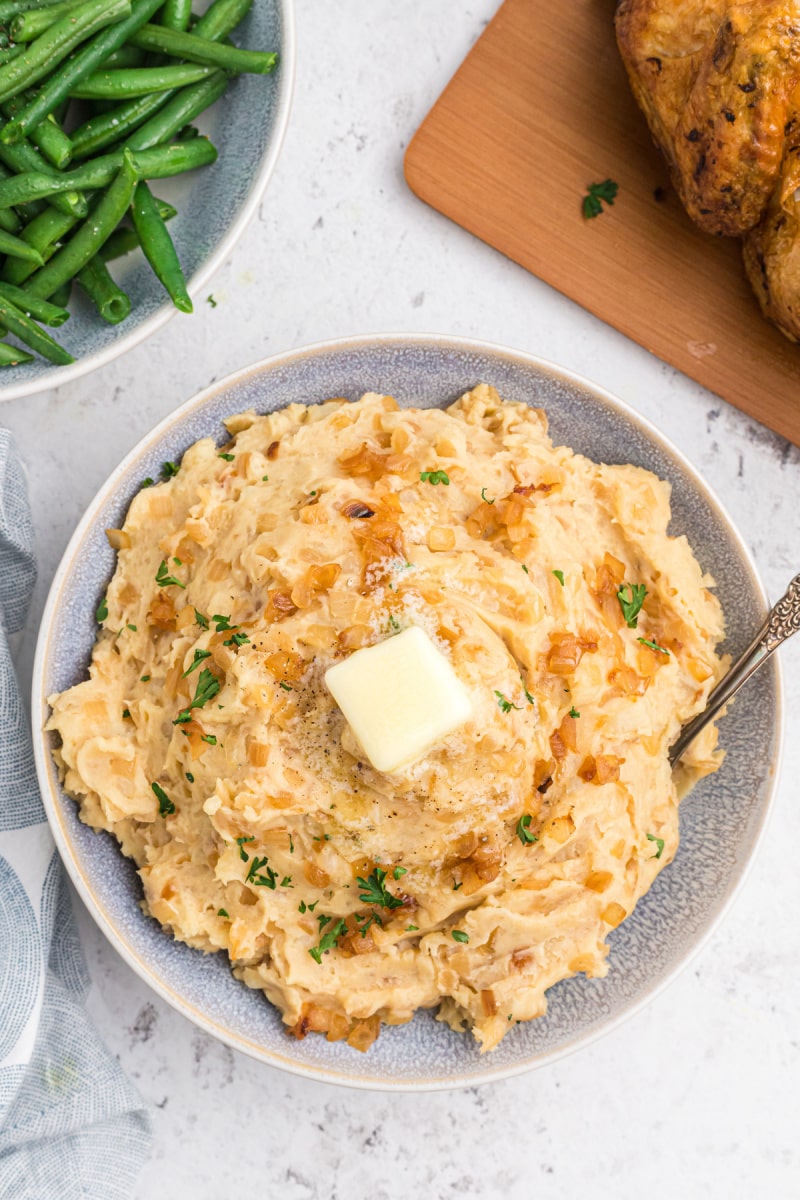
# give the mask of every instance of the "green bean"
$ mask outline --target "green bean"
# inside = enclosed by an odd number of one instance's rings
[[[100,257],[107,262],[123,257],[139,247],[140,243],[138,235],[134,229],[128,226],[121,226],[110,235],[100,252]]]
[[[192,0],[166,0],[161,18],[162,25],[174,30],[186,31],[189,26],[192,13]]]
[[[30,11],[51,7],[61,2],[61,0],[0,0],[0,20],[7,20],[12,19],[21,12]]]
[[[153,149],[167,141],[219,98],[225,91],[228,80],[224,73],[216,72],[204,81],[181,90],[160,109],[147,123],[142,125],[127,139],[126,144],[138,153],[145,150]]]
[[[97,151],[124,139],[167,103],[169,93],[158,93],[151,96],[138,98],[114,107],[110,112],[92,117],[72,133],[71,137],[73,160],[79,161],[94,155]]]
[[[170,96],[158,94],[122,105],[103,115],[93,117],[71,135],[74,160],[83,159],[123,138],[164,107],[165,113],[160,122],[157,118],[135,138],[127,141],[136,149],[149,148],[168,140],[183,126],[212,104],[225,90],[225,76],[221,75],[212,85],[211,80]],[[216,0],[195,25],[195,34],[211,40],[221,40],[236,28],[252,6],[253,0]],[[168,101],[176,105],[168,114],[165,107]]]
[[[139,237],[135,229],[128,226],[120,226],[109,238],[99,254],[106,263],[126,255],[141,246]],[[159,214],[164,221],[168,221],[177,215],[177,210],[171,205],[161,199],[155,198]]]
[[[227,37],[241,22],[247,14],[252,6],[254,0],[216,0],[198,21],[193,30],[194,35],[214,41],[220,41]]]
[[[58,123],[54,115],[50,114],[46,119],[38,123],[31,131],[31,140],[52,165],[62,170],[70,164],[73,152],[71,140]]]
[[[110,183],[120,168],[125,150],[120,150],[105,156],[97,157],[84,165],[64,173],[60,177],[34,172],[18,175],[0,182],[0,209],[5,209],[47,197],[56,197],[60,192],[81,189],[91,190],[105,187]],[[134,164],[140,178],[162,178],[174,176],[207,164],[216,160],[217,151],[206,138],[198,137],[185,142],[139,151],[134,155]]]
[[[53,363],[60,365],[65,365],[74,362],[73,357],[20,309],[4,296],[0,294],[0,322],[15,336],[26,345]]]
[[[62,0],[44,8],[33,10],[17,15],[10,23],[9,29],[12,39],[15,43],[32,41],[43,33],[57,21],[81,5],[86,0]]]
[[[277,53],[242,50],[209,40],[195,33],[184,33],[145,23],[127,40],[133,45],[145,50],[160,53],[205,65],[216,66],[233,73],[245,73],[266,74],[271,73],[277,65]]]
[[[0,139],[0,161],[13,171],[22,173],[35,172],[57,180],[62,174],[51,166],[27,140],[24,139],[12,146],[4,145]],[[68,188],[66,191],[53,197],[52,204],[66,214],[75,214],[79,219],[87,214],[88,206],[84,197]]]
[[[92,301],[103,319],[111,325],[116,325],[125,319],[131,311],[131,301],[125,292],[115,283],[100,255],[97,255],[78,272],[75,278]]]
[[[31,130],[31,140],[57,169],[62,169],[68,165],[72,156],[72,144],[53,115],[41,122]],[[20,96],[5,102],[2,106],[2,113],[11,119],[20,111],[26,101]]]
[[[40,253],[26,242],[10,233],[0,230],[0,253],[20,259],[32,262],[39,266],[44,266],[44,261]]]
[[[50,261],[27,281],[26,288],[35,296],[47,299],[64,283],[74,277],[96,254],[124,216],[131,202],[138,178],[133,156],[126,149],[123,153],[123,162],[120,171],[86,222],[82,224],[65,247],[56,253]]]
[[[17,214],[10,210],[0,210],[0,227],[7,232],[14,233],[18,232],[21,226],[21,222]],[[0,180],[8,178],[11,174],[0,162]]]
[[[46,324],[51,327],[61,327],[70,317],[70,313],[64,308],[55,305],[48,301],[32,297],[22,289],[5,283],[0,283],[0,295],[6,298],[26,315]]]
[[[34,361],[33,356],[22,350],[12,346],[4,342],[0,342],[0,367],[7,366],[14,366]]]
[[[100,29],[130,14],[129,0],[88,0],[88,2],[73,10],[30,44],[25,52],[0,68],[0,101],[14,96],[53,71],[54,66],[69,56],[75,48]],[[41,113],[34,124],[48,113]]]
[[[70,92],[72,98],[90,99],[101,98],[122,100],[170,90],[199,82],[216,73],[213,68],[186,64],[171,66],[135,68],[98,72],[88,76]]]
[[[54,72],[38,90],[35,96],[21,113],[0,132],[0,141],[14,143],[59,106],[81,80],[98,69],[106,58],[129,40],[131,34],[152,16],[163,0],[131,0],[130,15],[98,33]],[[105,0],[110,4],[121,0]],[[5,68],[0,68],[0,76]]]
[[[50,302],[62,308],[66,308],[69,302],[71,295],[73,283],[72,278],[61,285],[51,296]]]
[[[101,64],[101,69],[105,70],[109,69],[138,67],[143,65],[146,57],[143,52],[134,47],[123,45],[108,56]]]
[[[132,219],[144,253],[153,271],[166,290],[176,307],[182,312],[192,313],[193,306],[187,290],[185,278],[173,243],[165,224],[158,211],[157,205],[146,183],[141,181],[136,187],[131,208]]]
[[[21,239],[36,249],[46,263],[59,247],[61,239],[77,224],[78,218],[72,214],[64,214],[51,207],[47,207],[41,214],[33,219],[21,233]],[[2,280],[10,284],[21,284],[37,269],[31,264],[17,259],[5,261],[1,276]]]

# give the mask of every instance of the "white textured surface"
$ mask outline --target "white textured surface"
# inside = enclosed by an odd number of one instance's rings
[[[490,1197],[661,1197],[787,1198],[797,1196],[800,958],[796,859],[800,830],[795,781],[800,773],[800,644],[784,651],[788,719],[787,754],[775,816],[752,872],[722,930],[683,977],[637,1018],[581,1054],[526,1077],[467,1092],[386,1098],[307,1083],[253,1063],[212,1041],[153,997],[83,916],[82,930],[95,986],[89,1007],[102,1033],[153,1106],[156,1152],[143,1171],[136,1200],[218,1200],[255,1191],[289,1200]],[[259,217],[211,287],[218,307],[201,304],[195,318],[178,318],[143,348],[76,385],[2,407],[0,422],[13,428],[30,475],[42,578],[19,665],[28,676],[38,615],[51,577],[74,525],[95,490],[127,450],[182,399],[240,365],[273,352],[349,333],[408,329],[460,333],[521,347],[584,373],[630,402],[675,441],[716,489],[749,543],[773,597],[800,567],[800,452],[656,360],[418,202],[404,186],[401,162],[408,139],[496,7],[495,0],[429,0],[397,5],[386,0],[298,0],[298,90],[286,147]]]

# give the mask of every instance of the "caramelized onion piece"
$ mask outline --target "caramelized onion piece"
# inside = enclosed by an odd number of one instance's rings
[[[580,638],[571,633],[564,633],[551,635],[551,646],[547,659],[547,668],[553,674],[565,676],[575,673],[584,653],[597,651],[597,642],[584,638]]]
[[[376,1040],[380,1031],[380,1017],[376,1014],[371,1017],[355,1022],[346,1040],[351,1047],[364,1053]]]
[[[272,623],[280,621],[293,614],[297,611],[297,607],[294,603],[289,593],[280,589],[273,589],[268,592],[268,602],[264,611],[264,617],[266,621]]]

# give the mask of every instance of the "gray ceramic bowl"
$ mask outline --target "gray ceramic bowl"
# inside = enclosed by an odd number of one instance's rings
[[[76,886],[98,924],[129,964],[165,999],[208,1032],[263,1061],[301,1075],[361,1087],[416,1090],[471,1084],[524,1071],[583,1045],[633,1013],[669,981],[709,936],[741,881],[762,831],[774,783],[781,735],[780,683],[776,665],[766,667],[750,682],[722,724],[721,739],[728,752],[723,769],[699,785],[681,810],[681,850],[631,916],[611,937],[610,972],[605,980],[571,979],[552,988],[546,1018],[514,1028],[494,1053],[481,1057],[470,1037],[456,1034],[424,1012],[408,1026],[385,1029],[367,1055],[312,1035],[299,1043],[287,1037],[277,1013],[262,996],[232,979],[225,955],[206,956],[172,940],[139,910],[140,886],[135,870],[108,834],[95,834],[78,820],[75,804],[61,790],[43,727],[47,696],[83,679],[96,633],[95,609],[115,565],[103,530],[121,525],[128,505],[144,477],[157,475],[162,461],[178,458],[197,439],[210,435],[225,441],[222,418],[252,406],[263,413],[296,401],[313,404],[335,395],[354,399],[368,389],[392,393],[401,405],[442,406],[479,381],[492,382],[507,399],[522,400],[547,409],[554,438],[600,461],[639,464],[672,481],[674,532],[686,532],[701,563],[714,574],[728,621],[727,649],[736,655],[762,621],[766,599],[751,559],[721,506],[683,457],[628,407],[585,382],[531,356],[475,342],[431,336],[380,336],[322,345],[269,359],[216,384],[175,411],[138,446],[112,474],[81,521],[55,577],[43,619],[34,673],[33,698],[36,755],[42,792],[58,847]]]
[[[225,96],[194,123],[212,139],[220,154],[215,164],[182,177],[157,181],[156,193],[179,209],[169,226],[195,305],[211,275],[221,266],[255,213],[276,163],[287,125],[294,79],[295,51],[292,0],[258,0],[234,36],[240,45],[279,52],[279,67],[269,76],[244,75],[233,80]],[[78,287],[73,290],[70,321],[55,334],[76,360],[70,366],[56,367],[41,360],[0,372],[0,402],[32,394],[69,382],[105,364],[145,340],[178,313],[138,250],[111,265],[112,274],[132,300],[132,314],[117,327],[103,322]]]

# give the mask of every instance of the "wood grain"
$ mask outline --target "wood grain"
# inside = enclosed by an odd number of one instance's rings
[[[612,0],[506,0],[416,134],[405,157],[408,184],[425,201],[669,363],[795,443],[800,444],[800,347],[789,342],[763,319],[743,273],[739,241],[709,237],[693,227],[668,183],[668,175],[630,92],[614,39]],[[583,220],[580,203],[588,184],[610,178],[620,183],[617,203],[596,220]]]

